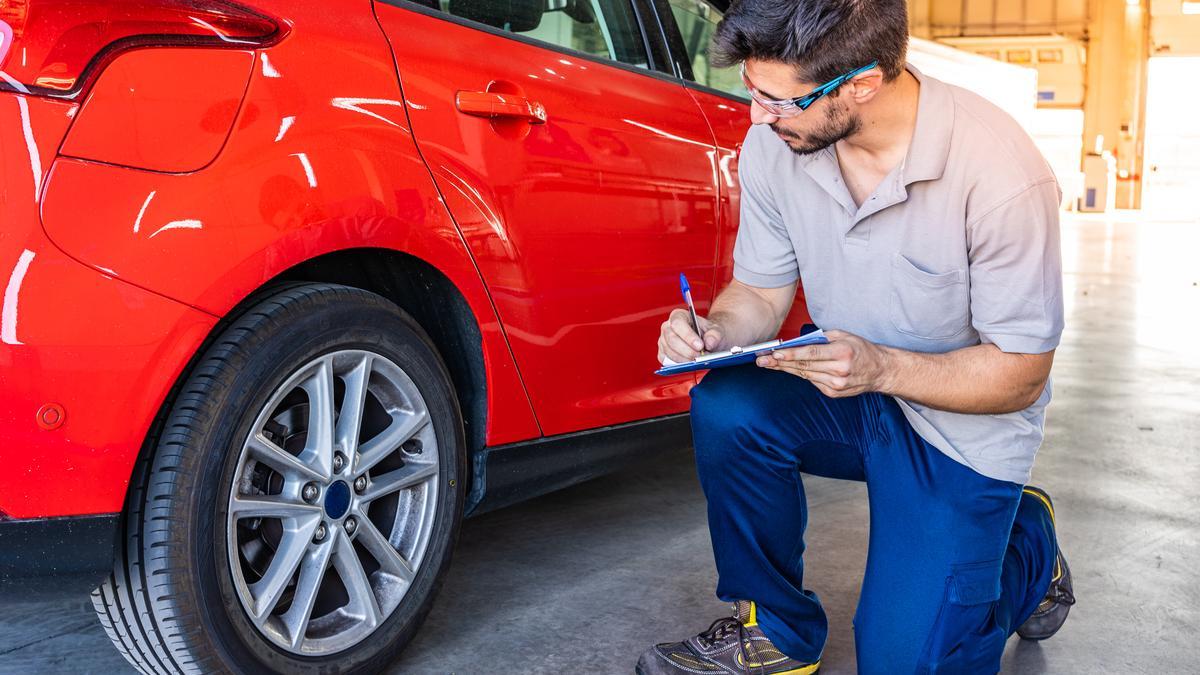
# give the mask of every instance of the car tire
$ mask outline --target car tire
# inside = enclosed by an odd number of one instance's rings
[[[428,336],[412,318],[390,301],[364,290],[328,284],[293,284],[275,292],[229,322],[201,355],[159,420],[132,477],[112,575],[91,595],[103,629],[128,661],[142,673],[365,673],[381,671],[410,642],[428,612],[448,566],[461,523],[464,503],[465,443],[461,415],[448,372]]]

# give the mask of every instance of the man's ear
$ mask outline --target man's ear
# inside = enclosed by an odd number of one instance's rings
[[[883,83],[882,72],[877,67],[851,78],[846,86],[855,103],[862,104],[869,102],[877,94]]]

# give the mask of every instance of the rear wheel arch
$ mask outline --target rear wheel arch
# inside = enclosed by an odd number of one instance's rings
[[[482,336],[478,321],[465,297],[452,280],[431,264],[414,255],[389,249],[357,248],[328,253],[305,261],[281,273],[263,287],[268,289],[292,282],[339,284],[373,292],[389,300],[411,315],[426,332],[437,349],[450,374],[463,415],[468,449],[472,454],[482,449],[486,443],[487,403],[487,375],[483,352]]]
[[[153,450],[164,420],[171,409],[182,385],[190,376],[200,358],[229,325],[264,298],[291,285],[306,283],[333,283],[373,292],[391,301],[413,317],[429,336],[450,374],[464,422],[469,462],[486,444],[487,410],[487,376],[479,323],[465,297],[452,280],[431,264],[414,255],[390,249],[356,248],[327,253],[296,264],[249,292],[213,326],[205,340],[200,343],[160,404],[139,451],[140,457]],[[470,491],[473,471],[464,476]],[[131,475],[126,488],[126,501],[132,481]]]

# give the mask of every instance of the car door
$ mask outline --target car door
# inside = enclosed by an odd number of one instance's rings
[[[721,225],[719,238],[716,288],[717,292],[731,281],[733,273],[733,249],[736,238],[740,203],[737,175],[737,160],[743,141],[750,126],[750,99],[737,68],[715,68],[710,61],[709,49],[712,36],[723,15],[722,10],[728,3],[702,0],[654,0],[654,8],[661,22],[661,27],[673,58],[675,71],[685,82],[688,89],[707,118],[714,132],[721,191]],[[780,335],[786,338],[799,335],[801,326],[811,321],[800,287],[790,313],[782,325]]]
[[[552,435],[686,411],[692,377],[654,377],[659,325],[672,308],[681,305],[678,275],[686,272],[704,309],[712,293],[718,229],[715,151],[707,121],[688,92],[674,78],[654,71],[653,46],[639,25],[639,13],[630,0],[428,0],[429,4],[389,0],[376,3],[376,13],[394,51],[414,137],[486,282],[544,434]]]

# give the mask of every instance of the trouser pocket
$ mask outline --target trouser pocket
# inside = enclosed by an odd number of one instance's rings
[[[918,673],[959,674],[975,675],[998,672],[1007,635],[995,620],[995,609],[1000,596],[1000,578],[1003,559],[953,565],[947,579],[942,603],[918,665]]]

